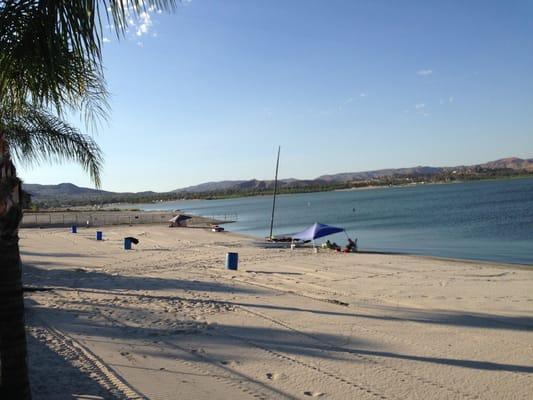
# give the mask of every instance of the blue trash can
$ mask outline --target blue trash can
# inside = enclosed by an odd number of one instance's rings
[[[238,253],[237,253],[230,252],[226,254],[226,261],[225,265],[227,269],[232,270],[237,270],[238,268]]]
[[[76,232],[77,234],[77,227],[76,225],[72,225],[71,228],[71,232],[75,234]]]
[[[96,240],[99,241],[103,240],[103,235],[102,231],[96,231]]]
[[[130,238],[125,238],[124,241],[124,249],[127,250],[131,250],[132,246],[132,243]]]

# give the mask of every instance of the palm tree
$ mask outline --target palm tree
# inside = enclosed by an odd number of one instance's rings
[[[29,108],[19,109],[16,114],[0,113],[0,132],[4,132],[0,145],[1,152],[0,191],[0,319],[0,323],[1,398],[29,398],[29,388],[27,372],[25,346],[24,311],[21,278],[21,268],[18,244],[18,227],[23,214],[19,205],[20,199],[20,181],[16,175],[16,170],[11,160],[11,155],[23,162],[38,162],[45,159],[60,160],[73,160],[79,162],[90,174],[94,182],[99,186],[102,157],[99,148],[91,138],[82,134],[46,110]]]
[[[105,18],[113,27],[118,37],[123,36],[130,17],[152,10],[172,10],[176,3],[172,0],[0,0],[0,364],[0,398],[25,399],[31,398],[27,373],[23,299],[21,279],[21,266],[18,242],[18,227],[23,214],[20,206],[21,186],[12,159],[12,155],[20,161],[62,160],[67,159],[78,161],[89,171],[94,182],[98,187],[100,180],[101,154],[95,142],[61,120],[64,110],[69,109],[84,112],[89,122],[100,116],[106,116],[106,92],[102,69],[102,22]]]

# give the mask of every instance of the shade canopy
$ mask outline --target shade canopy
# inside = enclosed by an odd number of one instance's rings
[[[293,239],[306,241],[308,240],[312,240],[327,236],[333,234],[345,231],[345,229],[337,227],[327,225],[323,224],[317,222],[308,228],[300,232],[293,235],[292,236]]]

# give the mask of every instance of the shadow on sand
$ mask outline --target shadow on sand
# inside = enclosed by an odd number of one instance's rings
[[[389,315],[373,315],[335,311],[335,306],[331,306],[329,311],[310,308],[286,307],[242,301],[219,301],[140,293],[123,293],[115,290],[159,290],[176,289],[207,292],[220,292],[258,295],[266,290],[217,283],[172,279],[117,276],[99,272],[81,272],[61,269],[47,270],[29,265],[24,265],[24,278],[27,283],[35,283],[57,288],[58,292],[62,290],[105,294],[109,296],[129,296],[134,299],[124,305],[91,303],[88,296],[78,303],[73,303],[70,311],[36,306],[35,310],[44,318],[51,318],[59,313],[70,314],[71,323],[61,328],[72,333],[104,339],[109,338],[120,339],[173,337],[188,333],[154,326],[150,321],[158,318],[141,304],[136,308],[135,298],[161,301],[189,301],[230,306],[289,311],[297,313],[313,313],[339,316],[344,318],[377,319],[390,322],[405,321],[417,323],[495,329],[506,329],[530,331],[533,324],[533,318],[494,316],[486,314],[465,314],[448,312],[430,313],[407,308],[377,306],[371,311]],[[319,359],[341,359],[352,358],[356,362],[365,362],[365,357],[396,359],[481,370],[533,373],[533,366],[508,364],[485,361],[404,354],[387,351],[383,344],[347,336],[303,332],[281,328],[264,328],[249,326],[222,325],[212,329],[202,328],[194,331],[194,337],[211,343],[216,340],[221,350],[228,345],[228,357],[235,357],[235,345],[229,347],[228,342],[240,341],[244,343],[251,342],[259,346],[296,356],[307,356]],[[122,326],[103,321],[80,322],[75,319],[84,313],[83,309],[75,310],[80,303],[94,309],[105,307],[128,309],[141,315],[142,326],[134,327]]]
[[[23,250],[21,250],[20,253],[22,257],[27,256],[41,257],[66,258],[85,258],[88,256],[85,254],[78,253],[56,252],[38,252]],[[95,258],[101,257],[92,253],[90,256],[91,258]]]
[[[61,268],[47,269],[34,266],[30,264],[24,263],[23,268],[23,279],[25,283],[32,285],[57,287],[57,286],[75,289],[120,290],[166,290],[171,289],[210,292],[238,293],[257,294],[265,291],[257,288],[247,288],[240,285],[227,285],[215,282],[161,278],[137,276],[127,276],[94,271],[89,271],[82,269],[59,269]]]
[[[77,396],[83,396],[88,399],[110,399],[115,398],[115,396],[69,362],[57,354],[31,335],[27,335],[29,359],[29,369],[31,384],[32,398],[38,400],[71,400]],[[52,380],[50,370],[54,371],[56,374]]]

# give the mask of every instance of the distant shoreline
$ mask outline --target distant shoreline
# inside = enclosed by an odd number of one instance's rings
[[[533,175],[529,175],[523,176],[471,180],[444,182],[431,182],[407,184],[386,186],[382,185],[366,186],[340,189],[336,189],[316,191],[306,191],[285,193],[285,192],[278,193],[278,196],[287,196],[305,194],[323,193],[332,192],[346,192],[364,190],[370,190],[394,188],[403,188],[427,186],[442,185],[448,185],[474,183],[504,181],[523,179],[525,180],[529,179],[533,180]],[[272,196],[272,192],[266,192],[264,193],[253,194],[247,195],[222,197],[218,198],[206,198],[182,199],[158,201],[141,203],[130,203],[126,202],[122,203],[112,203],[104,204],[104,207],[115,207],[120,208],[121,206],[128,207],[169,203],[178,202],[203,201],[239,199],[257,197],[259,198]]]
[[[74,208],[81,206],[110,206],[118,204],[153,204],[161,202],[193,200],[213,200],[237,198],[260,196],[270,196],[272,192],[271,181],[257,181],[253,187],[247,187],[231,188],[223,190],[203,191],[199,192],[179,191],[159,193],[153,192],[149,194],[143,193],[120,193],[106,192],[102,194],[91,192],[92,189],[82,188],[78,189],[89,193],[83,194],[73,194],[69,195],[59,192],[52,195],[51,193],[35,196],[34,204],[36,208],[43,209],[66,207]],[[521,179],[533,179],[533,173],[524,172],[512,174],[498,174],[494,173],[483,175],[449,175],[445,177],[437,176],[390,176],[343,182],[324,181],[316,182],[303,181],[299,183],[285,185],[277,189],[280,195],[355,190],[365,189],[367,190],[390,187],[398,187],[440,184],[462,183],[486,181],[501,181]]]

